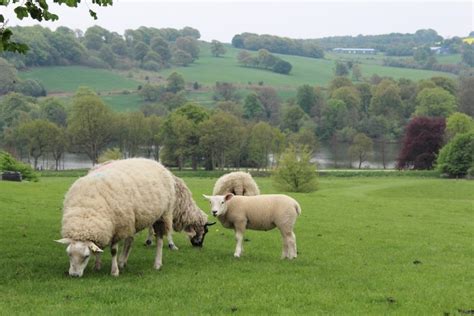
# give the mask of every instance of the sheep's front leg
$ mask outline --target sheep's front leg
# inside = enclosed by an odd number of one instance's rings
[[[133,237],[129,237],[125,239],[124,244],[123,250],[120,256],[119,261],[119,266],[121,269],[125,267],[127,265],[128,259],[130,252],[134,239]]]
[[[243,244],[243,238],[245,230],[246,225],[244,224],[238,224],[240,225],[235,225],[235,236],[237,244],[236,243],[236,248],[234,253],[234,257],[238,258],[240,257],[242,252],[243,252],[243,247],[242,242]]]
[[[102,265],[101,257],[101,253],[100,252],[96,252],[95,255],[95,264],[94,269],[98,271],[101,269]]]
[[[119,276],[119,271],[117,259],[118,245],[118,243],[116,243],[111,245],[112,264],[111,271],[111,275],[116,277]]]
[[[156,256],[154,266],[154,268],[158,270],[161,268],[162,264],[162,258],[163,242],[163,238],[157,235],[156,239],[156,243],[157,247],[156,250]]]

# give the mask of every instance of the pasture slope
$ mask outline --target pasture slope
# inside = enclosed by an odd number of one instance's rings
[[[2,315],[17,314],[155,314],[172,315],[225,314],[366,315],[459,315],[473,308],[474,234],[473,181],[414,178],[343,178],[325,177],[320,179],[320,190],[310,194],[290,194],[300,202],[303,212],[296,225],[299,258],[292,262],[280,260],[281,243],[278,231],[264,232],[248,232],[243,257],[235,260],[232,255],[235,244],[232,230],[222,229],[220,224],[213,226],[202,250],[193,249],[182,234],[176,234],[175,241],[180,248],[176,253],[165,249],[163,270],[158,272],[152,269],[154,249],[143,247],[144,233],[138,235],[127,267],[118,279],[110,277],[110,255],[108,250],[104,256],[104,269],[99,272],[92,271],[91,262],[82,280],[66,277],[68,260],[63,246],[52,241],[60,236],[61,207],[64,194],[75,178],[43,178],[37,183],[16,183],[0,182],[0,238],[2,242],[0,261],[0,310]],[[211,192],[215,178],[185,178],[199,205],[208,212],[208,206],[200,194]],[[275,192],[268,178],[256,178],[263,193]]]

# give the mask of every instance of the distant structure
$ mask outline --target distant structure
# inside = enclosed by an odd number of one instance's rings
[[[337,53],[356,54],[376,54],[376,50],[372,48],[335,48],[334,47],[333,52]]]

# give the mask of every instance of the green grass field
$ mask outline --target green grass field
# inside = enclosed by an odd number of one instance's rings
[[[303,212],[295,227],[299,256],[295,261],[280,261],[281,242],[278,231],[247,233],[243,257],[235,260],[232,256],[235,244],[232,231],[224,229],[219,224],[212,227],[201,250],[193,249],[182,234],[176,234],[175,241],[180,250],[175,253],[164,249],[164,265],[161,271],[153,271],[154,249],[143,247],[144,232],[138,236],[127,267],[117,279],[110,276],[110,253],[104,254],[104,269],[98,273],[91,270],[91,262],[83,278],[75,279],[66,276],[68,261],[64,247],[52,241],[60,237],[61,205],[64,194],[75,178],[43,178],[37,183],[18,183],[0,182],[0,237],[2,241],[0,284],[0,314],[103,314],[158,314],[175,315],[225,314],[258,315],[262,314],[407,315],[462,315],[460,311],[474,310],[474,208],[474,181],[410,178],[321,178],[319,191],[309,194],[290,194],[300,202]],[[200,197],[202,193],[210,193],[215,179],[207,178],[185,178],[199,205],[208,212],[208,204]],[[256,178],[263,193],[274,192],[269,178]]]
[[[237,62],[236,57],[239,51],[231,47],[227,47],[227,55],[217,58],[211,56],[207,46],[202,45],[201,48],[200,58],[194,63],[186,67],[174,67],[160,72],[164,77],[175,71],[181,73],[187,81],[196,82],[207,85],[212,85],[217,81],[233,82],[238,84],[257,83],[262,80],[265,85],[269,85],[278,88],[295,88],[300,85],[304,84],[321,85],[325,86],[334,78],[334,60],[330,59],[315,59],[295,56],[281,55],[275,54],[290,62],[294,67],[289,75],[276,74],[270,71],[250,68],[240,67]],[[429,78],[435,76],[445,76],[452,77],[453,75],[445,73],[432,71],[387,67],[375,64],[371,63],[361,65],[363,76],[369,77],[375,74],[382,76],[390,76],[396,78],[402,77],[415,80]]]
[[[21,79],[35,79],[40,81],[45,87],[48,93],[75,92],[81,86],[86,86],[98,91],[107,91],[114,90],[131,89],[135,90],[140,83],[134,80],[125,77],[115,72],[102,69],[97,69],[80,66],[57,66],[53,67],[43,67],[33,68],[24,72],[19,72]]]

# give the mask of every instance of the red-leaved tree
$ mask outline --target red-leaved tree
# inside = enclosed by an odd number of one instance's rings
[[[397,160],[397,169],[407,169],[411,168],[416,169],[431,169],[436,156],[443,144],[443,139],[445,128],[445,118],[415,117],[410,121],[405,130],[402,147]]]

